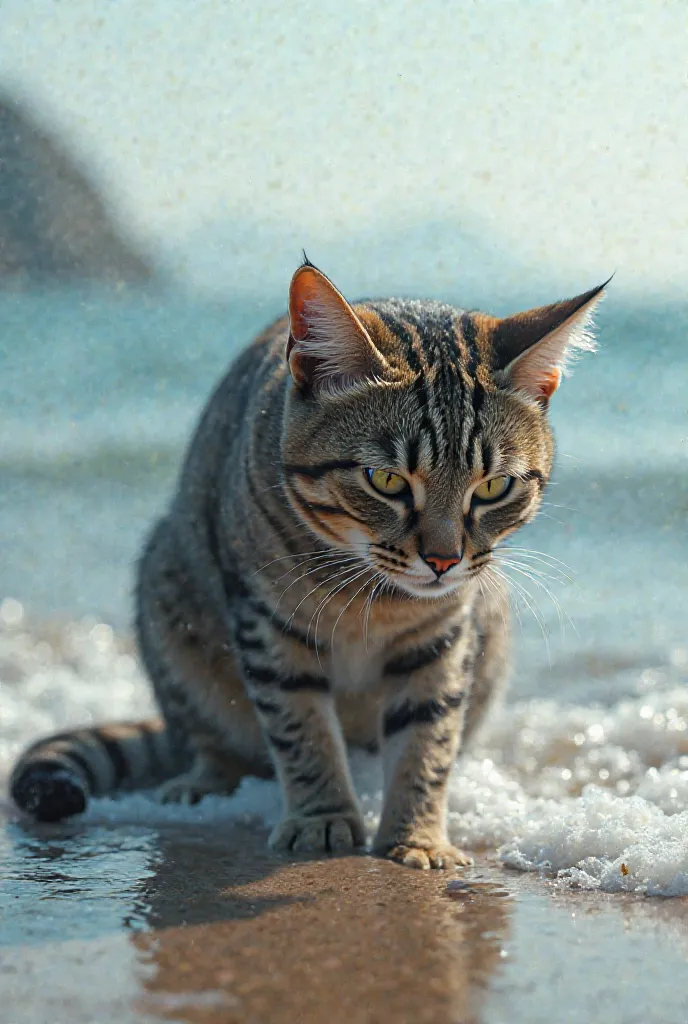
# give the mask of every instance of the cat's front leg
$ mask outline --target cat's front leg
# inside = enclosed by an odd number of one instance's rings
[[[285,816],[272,832],[269,843],[277,851],[309,852],[341,851],[363,845],[365,841],[364,827],[349,770],[345,744],[332,697],[325,678],[303,674],[290,677],[263,666],[244,664],[248,693],[252,697],[280,782],[285,805]]]
[[[385,785],[385,797],[380,825],[375,841],[375,850],[389,858],[416,868],[450,868],[472,864],[471,858],[450,844],[447,834],[447,788],[449,775],[459,748],[472,672],[472,649],[468,643],[460,639],[445,653],[432,659],[433,648],[415,653],[417,668],[413,670],[414,654],[397,659],[388,666],[389,697],[382,713],[381,732]]]

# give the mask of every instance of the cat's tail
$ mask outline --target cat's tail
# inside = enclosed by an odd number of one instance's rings
[[[177,774],[181,767],[169,740],[169,735],[161,718],[112,724],[92,728],[82,728],[59,733],[35,743],[20,756],[13,770],[10,781],[11,796],[19,808],[41,821],[57,821],[85,811],[89,797],[154,786]]]

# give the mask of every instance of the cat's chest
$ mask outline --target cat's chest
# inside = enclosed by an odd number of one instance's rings
[[[342,692],[358,692],[375,687],[381,680],[385,658],[382,643],[373,644],[369,641],[367,645],[360,641],[336,643],[331,652],[329,670],[330,682],[334,690]]]
[[[416,644],[432,640],[436,631],[442,629],[429,613],[427,625],[415,609],[403,605],[397,609],[386,607],[374,608],[368,619],[364,619],[366,609],[348,609],[332,631],[328,663],[326,670],[332,688],[336,691],[346,693],[359,693],[377,688],[383,680],[386,663],[409,644],[408,632],[412,631]]]

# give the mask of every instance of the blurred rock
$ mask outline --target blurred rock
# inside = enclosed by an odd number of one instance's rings
[[[76,160],[56,139],[50,137],[16,101],[0,94],[0,287],[12,287],[37,281],[88,279],[113,283],[142,283],[154,277],[154,269],[120,233],[98,192]]]

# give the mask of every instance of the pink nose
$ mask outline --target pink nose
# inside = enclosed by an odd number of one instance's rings
[[[438,577],[445,573],[456,565],[461,561],[461,555],[448,557],[433,555],[422,555],[422,557],[427,564],[429,564]]]

